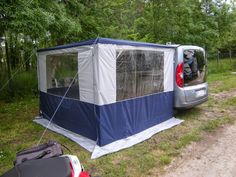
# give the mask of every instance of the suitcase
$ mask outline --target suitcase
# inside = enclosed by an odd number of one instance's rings
[[[33,160],[27,161],[18,165],[17,165],[7,172],[0,177],[69,177],[73,176],[74,171],[73,170],[70,160],[68,157],[52,157],[54,158],[43,159]]]
[[[63,155],[63,152],[61,146],[58,142],[50,140],[46,143],[42,144],[38,146],[29,148],[19,152],[16,155],[16,159],[13,163],[15,164],[13,165],[18,165],[29,160],[43,159],[46,158],[57,157]]]

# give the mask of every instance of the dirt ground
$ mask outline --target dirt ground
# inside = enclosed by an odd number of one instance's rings
[[[175,177],[179,176],[184,177],[235,177],[236,175],[236,153],[235,155],[236,149],[236,124],[228,127],[221,128],[217,133],[217,135],[207,137],[203,142],[197,142],[193,143],[185,149],[181,157],[173,161],[173,163],[166,169],[166,173],[163,177]]]
[[[185,148],[180,157],[172,161],[172,163],[165,169],[165,173],[162,177],[179,177],[177,176],[186,177],[236,177],[236,124],[230,125],[219,128],[216,133],[207,134],[203,141],[198,142],[194,142]],[[224,93],[212,95],[214,97],[219,100],[219,99],[223,99],[231,97],[236,95],[236,90],[234,90],[229,93]],[[235,110],[232,110],[231,113],[236,116]]]

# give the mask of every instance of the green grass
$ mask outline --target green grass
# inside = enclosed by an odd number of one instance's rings
[[[221,118],[213,120],[211,120],[207,122],[200,127],[200,130],[203,130],[208,132],[212,132],[214,131],[222,125],[227,124],[233,123],[234,121],[235,120],[231,117],[221,117]]]
[[[200,139],[199,131],[197,130],[193,130],[195,131],[192,131],[185,135],[180,138],[175,145],[175,146],[176,149],[180,149],[184,147],[190,143],[194,141],[199,141]]]
[[[227,59],[220,59],[218,63],[216,59],[210,60],[208,62],[208,73],[211,74],[217,74],[226,72],[235,71],[236,71],[236,58],[231,59],[233,60]]]
[[[167,151],[169,148],[170,150],[171,144],[167,142],[161,142],[158,144],[158,148],[163,151]]]
[[[171,158],[167,155],[161,155],[160,158],[160,164],[163,165],[167,165],[171,163]]]
[[[119,177],[128,176],[132,177],[145,176],[155,176],[161,173],[166,165],[170,164],[172,160],[182,152],[182,149],[192,142],[197,142],[204,138],[207,133],[213,133],[223,125],[232,124],[235,120],[236,115],[229,114],[229,111],[234,109],[236,105],[236,97],[228,97],[222,101],[210,95],[208,102],[189,110],[182,111],[177,113],[176,117],[186,120],[180,125],[155,135],[146,141],[124,150],[100,158],[95,160],[90,159],[91,154],[73,142],[66,138],[50,131],[47,131],[43,140],[43,143],[50,139],[56,140],[70,148],[73,153],[78,156],[85,169],[91,172],[93,176],[99,175],[105,177]],[[25,148],[36,145],[44,129],[32,121],[35,116],[38,115],[38,98],[34,97],[21,97],[21,99],[15,98],[10,102],[0,101],[0,174],[11,168],[16,152]],[[215,61],[209,61],[209,75],[208,79],[210,88],[209,89],[211,94],[216,94],[221,92],[230,91],[236,88],[236,76],[231,74],[234,69],[234,65],[229,65],[230,61],[224,60],[228,63],[222,63],[222,68],[216,71],[215,65]],[[26,78],[29,76],[18,76]]]
[[[219,63],[218,65],[216,60],[210,60],[208,63],[208,81],[210,85],[209,90],[210,88],[210,92],[214,93],[218,93],[223,91],[227,91],[233,88],[235,88],[236,77],[233,77],[231,72],[236,72],[236,58],[235,58],[230,61],[229,59],[223,59],[219,61]]]
[[[235,108],[236,104],[236,95],[233,96],[235,97],[232,97],[225,102],[225,105],[228,106],[234,106]]]

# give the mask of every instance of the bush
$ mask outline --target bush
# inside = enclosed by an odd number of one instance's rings
[[[37,76],[37,72],[36,70],[33,70],[29,71],[22,71],[16,74],[15,74],[10,83],[8,83],[0,92],[0,99],[5,100],[9,100],[27,97],[30,96],[36,96],[37,94],[38,87]],[[6,72],[2,72],[0,78],[0,89],[7,83],[7,79],[8,79]],[[11,72],[14,73],[14,72],[15,71]]]

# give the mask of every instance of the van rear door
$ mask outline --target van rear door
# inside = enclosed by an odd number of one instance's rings
[[[174,88],[175,86],[174,93],[175,97],[174,102],[174,107],[176,108],[183,109],[192,107],[206,101],[208,98],[208,86],[206,81],[207,67],[207,63],[205,55],[205,52],[203,48],[196,46],[192,46],[182,45],[177,47],[177,50],[175,60],[175,68],[176,72],[175,73],[175,83]]]
[[[207,96],[207,91],[206,78],[207,64],[205,56],[204,50],[200,48],[196,48],[194,49],[188,48],[190,49],[184,49],[183,54],[183,67],[184,89],[186,102],[195,102]]]

